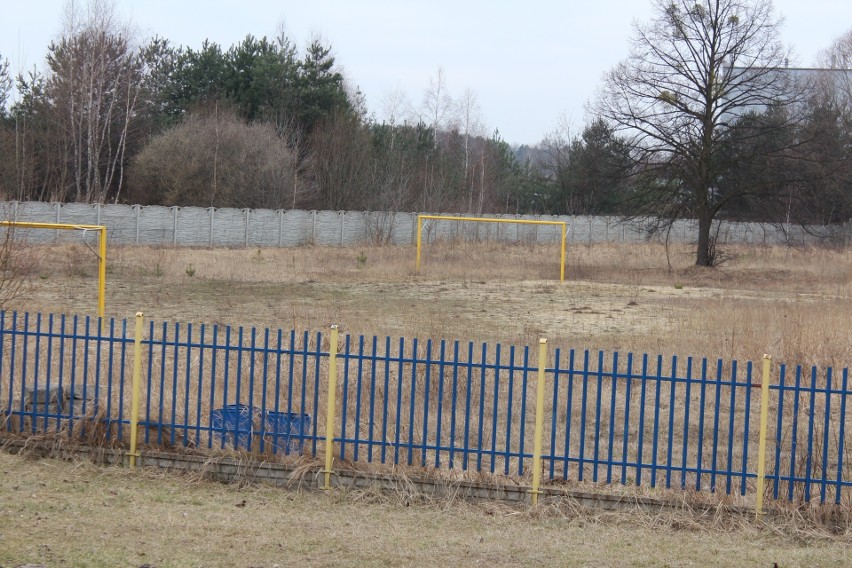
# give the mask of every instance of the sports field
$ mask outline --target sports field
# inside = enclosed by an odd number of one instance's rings
[[[422,272],[415,275],[413,247],[258,249],[200,249],[113,247],[108,252],[106,316],[128,318],[140,310],[154,320],[241,325],[317,331],[337,323],[344,334],[484,341],[531,346],[544,336],[552,346],[758,360],[766,352],[778,361],[846,367],[852,358],[849,300],[852,296],[852,253],[827,249],[731,248],[728,261],[716,269],[695,269],[690,248],[653,244],[574,247],[569,250],[567,281],[561,284],[553,248],[478,244],[432,246],[424,252]],[[0,453],[6,522],[0,537],[0,564],[178,566],[221,565],[397,565],[502,563],[611,566],[846,565],[852,539],[793,516],[764,526],[724,513],[707,517],[688,511],[653,517],[635,511],[607,514],[573,508],[528,510],[494,503],[476,504],[337,490],[327,493],[290,492],[266,487],[221,485],[194,478],[19,457]],[[55,247],[24,247],[26,269],[15,273],[22,286],[9,306],[30,312],[97,314],[97,258],[81,244]]]

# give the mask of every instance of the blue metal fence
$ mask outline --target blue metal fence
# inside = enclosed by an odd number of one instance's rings
[[[158,445],[216,449],[230,448],[268,453],[288,453],[293,445],[300,447],[308,443],[312,454],[316,454],[318,435],[317,409],[319,405],[321,365],[329,353],[319,350],[323,337],[291,332],[237,328],[222,326],[164,324],[157,326],[151,321],[143,344],[147,365],[140,425],[144,430],[144,442]],[[290,426],[295,419],[299,421],[295,437]],[[292,418],[284,429],[282,417]]]
[[[102,331],[98,319],[34,314],[0,313],[0,405],[6,430],[31,433],[63,430],[72,436],[101,435],[108,439],[122,439],[127,422],[124,390],[126,370],[130,368],[125,364],[132,350],[132,339],[128,339],[126,323],[110,320]]]
[[[544,479],[673,488],[744,495],[754,491],[757,462],[760,376],[748,362],[567,350],[557,347],[548,358],[543,446]],[[469,342],[346,336],[339,345],[335,451],[340,460],[481,472],[507,476],[527,476],[532,466],[537,362],[532,361],[529,348]],[[139,442],[163,447],[187,447],[211,451],[240,450],[266,454],[316,454],[324,442],[329,345],[325,334],[264,329],[150,322],[142,340],[143,376]],[[0,312],[0,405],[4,430],[24,435],[55,433],[116,444],[128,443],[133,340],[126,321]],[[767,460],[767,497],[799,502],[849,503],[852,468],[845,442],[849,371],[786,366],[777,364],[771,386]]]

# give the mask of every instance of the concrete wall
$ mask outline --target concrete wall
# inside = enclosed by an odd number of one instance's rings
[[[0,202],[0,219],[52,223],[107,225],[110,245],[127,244],[226,247],[286,247],[314,244],[322,246],[351,246],[369,242],[408,245],[416,243],[416,213],[333,211],[272,210],[95,204],[26,202]],[[804,244],[824,242],[847,246],[852,242],[852,223],[825,227],[790,227],[785,230],[775,226],[755,223],[722,222],[719,232],[720,243],[769,244]],[[460,238],[535,243],[559,242],[560,226],[457,222],[424,219],[423,238],[429,241]],[[641,242],[649,239],[647,225],[640,222],[622,223],[615,217],[569,216],[491,215],[492,218],[567,222],[569,227],[567,238],[569,244],[612,242]],[[80,237],[69,231],[20,230],[29,242],[78,242]],[[689,219],[674,224],[670,237],[673,242],[694,243],[697,223]]]

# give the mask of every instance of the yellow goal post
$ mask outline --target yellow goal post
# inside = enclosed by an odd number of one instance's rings
[[[0,226],[31,229],[67,230],[88,231],[94,231],[98,233],[99,238],[98,267],[98,317],[103,320],[105,312],[106,263],[106,247],[107,227],[100,225],[68,224],[10,221],[0,221]]]
[[[564,221],[551,221],[508,219],[503,219],[483,217],[451,216],[439,215],[418,215],[417,220],[416,251],[416,273],[420,274],[421,258],[423,220],[444,220],[474,222],[493,223],[508,223],[517,224],[561,226],[560,272],[560,281],[563,282],[565,277],[566,240],[568,227],[568,223]]]

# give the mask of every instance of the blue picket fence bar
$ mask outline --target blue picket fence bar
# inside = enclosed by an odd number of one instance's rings
[[[557,348],[548,354],[542,461],[544,480],[633,485],[746,495],[755,493],[760,403],[760,373],[753,363]],[[529,348],[485,343],[344,335],[339,344],[335,452],[338,459],[352,462],[466,471],[521,478],[531,474],[538,361]],[[317,456],[324,443],[330,340],[325,334],[215,325],[148,322],[141,340],[143,370],[138,441],[158,447],[182,447],[215,452],[236,450],[269,455]],[[21,435],[56,434],[116,445],[128,444],[134,339],[126,321],[0,311],[0,418],[4,431]],[[783,501],[849,504],[852,499],[852,464],[845,439],[847,429],[848,369],[774,365],[770,386],[766,497]]]
[[[338,359],[342,365],[342,405],[339,455],[341,459],[425,467],[483,471],[508,475],[523,475],[532,450],[526,431],[534,418],[527,400],[529,379],[537,370],[529,365],[529,348],[504,350],[498,345],[439,341],[397,340],[346,336]]]
[[[759,407],[752,403],[753,367],[748,362],[743,370],[736,360],[726,364],[718,359],[712,367],[708,359],[686,359],[628,355],[567,351],[556,349],[554,358],[549,446],[549,477],[553,479],[629,484],[746,494],[749,480],[755,477],[756,454]]]
[[[226,326],[187,325],[150,322],[143,344],[147,366],[140,424],[144,431],[144,443],[168,447],[181,446],[213,450],[233,449],[275,454],[308,444],[312,455],[316,455],[319,427],[316,410],[319,406],[321,366],[329,354],[320,350],[323,335],[303,333],[237,328]],[[299,424],[295,436],[290,426],[282,429],[283,417],[298,416]]]

